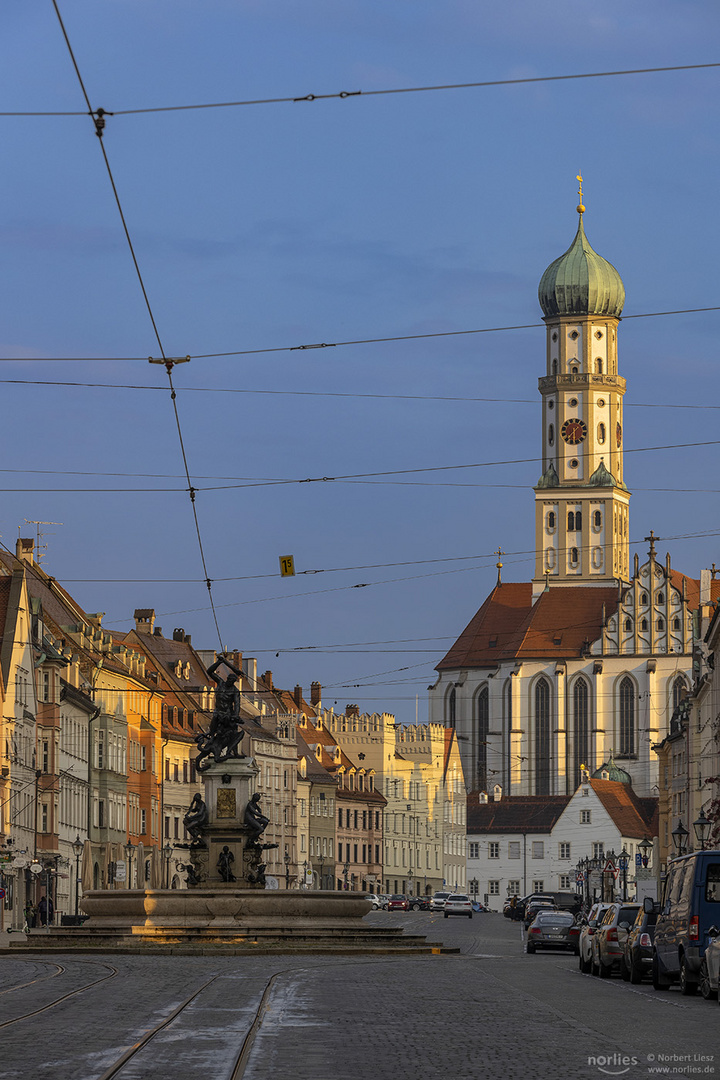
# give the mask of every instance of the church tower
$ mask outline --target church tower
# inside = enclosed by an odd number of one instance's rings
[[[609,585],[630,578],[628,532],[630,495],[623,479],[623,428],[622,401],[627,384],[617,371],[617,331],[625,297],[624,286],[616,269],[591,248],[583,227],[582,181],[580,177],[578,232],[568,250],[548,267],[541,278],[538,295],[547,328],[546,373],[538,382],[542,401],[542,474],[535,488],[536,523],[534,599],[547,585]]]

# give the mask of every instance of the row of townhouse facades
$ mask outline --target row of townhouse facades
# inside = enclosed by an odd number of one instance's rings
[[[203,789],[194,765],[196,736],[210,724],[215,684],[207,672],[217,653],[196,649],[182,627],[165,636],[152,608],[136,608],[133,629],[121,631],[104,628],[102,613],[87,613],[35,559],[33,540],[19,539],[15,553],[0,551],[0,696],[2,700],[0,747],[0,866],[5,896],[2,905],[3,923],[17,926],[50,895],[57,919],[80,914],[84,889],[186,887],[189,840],[182,820],[195,794]],[[271,671],[258,674],[256,661],[235,651],[227,656],[241,672],[242,752],[253,757],[259,768],[256,785],[268,824],[268,871],[281,886],[427,894],[443,887],[465,887],[465,789],[456,734],[440,725],[401,727],[389,713],[364,715],[352,704],[342,714],[323,707],[321,683],[312,683],[308,702],[299,685],[291,692],[275,687]]]

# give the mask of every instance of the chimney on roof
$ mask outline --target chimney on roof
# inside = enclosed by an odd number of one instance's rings
[[[155,613],[154,609],[135,609],[134,614],[136,632],[152,635],[154,631]]]
[[[293,692],[293,698],[299,709],[302,705],[303,690],[301,685],[297,684],[296,685]]]
[[[346,704],[345,715],[349,717],[359,717],[359,704]]]
[[[273,690],[273,674],[271,670],[267,670],[262,676],[263,681],[265,682],[270,690]]]
[[[254,690],[257,688],[257,658],[247,657],[242,659],[242,670],[250,683],[251,689]]]
[[[311,703],[314,707],[321,704],[322,688],[320,682],[315,681],[311,683]]]
[[[153,636],[162,637],[162,628],[159,626],[155,626],[153,632]]]
[[[32,566],[34,562],[34,547],[35,541],[31,538],[18,538],[16,542],[16,557],[20,560],[26,562]]]
[[[185,633],[184,628],[175,628],[173,631],[173,640],[177,642],[185,642]]]

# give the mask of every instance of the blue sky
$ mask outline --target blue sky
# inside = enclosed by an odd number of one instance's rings
[[[190,470],[199,488],[271,478],[296,479],[538,458],[540,434],[538,379],[545,360],[536,285],[545,267],[568,247],[576,227],[576,172],[584,173],[587,237],[624,277],[627,315],[717,305],[718,68],[534,84],[108,117],[104,140],[166,352],[195,358],[174,372]],[[131,262],[92,124],[87,117],[0,117],[4,165],[0,179],[0,358],[0,379],[102,383],[139,389],[5,383],[1,541],[12,548],[25,519],[52,521],[44,566],[111,627],[128,628],[135,607],[155,607],[165,634],[182,625],[199,647],[217,648],[187,495],[182,489],[181,459],[164,370],[146,363],[158,350]],[[532,576],[533,495],[538,463],[378,477],[374,482],[292,483],[198,492],[197,507],[224,643],[250,654],[284,686],[322,681],[327,702],[394,711],[401,720],[423,719],[434,665],[477,609],[495,580],[493,549],[503,546],[508,581]],[[718,9],[706,3],[591,3],[353,2],[64,0],[60,6],[92,104],[114,110],[718,62]],[[719,401],[717,312],[623,321],[620,331],[620,370],[627,379],[626,449],[714,439]],[[659,544],[689,574],[720,560],[717,533],[717,446],[627,454],[624,474],[631,491],[631,538],[692,536]],[[82,111],[85,105],[51,4],[6,0],[0,15],[1,111]],[[524,324],[528,330],[202,359],[202,354]],[[279,579],[278,556],[293,553],[298,571],[369,567]],[[321,651],[353,643],[367,651]],[[58,488],[144,489],[76,492]]]

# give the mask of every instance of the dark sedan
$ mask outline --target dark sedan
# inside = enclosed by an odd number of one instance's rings
[[[431,910],[431,901],[430,897],[422,896],[408,896],[409,909],[414,910],[420,910],[427,911]]]
[[[620,966],[620,970],[622,978],[635,984],[641,982],[644,976],[650,978],[652,974],[652,948],[658,912],[657,908],[651,912],[640,910],[626,938],[623,955]]]
[[[527,953],[532,954],[536,952],[538,948],[559,948],[568,949],[577,954],[578,950],[579,927],[571,913],[560,911],[544,911],[540,910],[528,929],[527,946]]]

